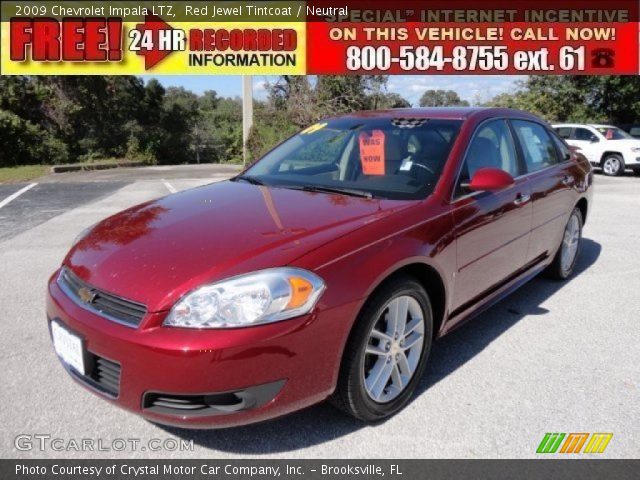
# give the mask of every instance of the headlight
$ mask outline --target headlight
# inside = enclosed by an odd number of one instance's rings
[[[232,278],[228,280],[204,286],[184,296],[172,309],[164,322],[165,326],[192,328],[225,328],[244,327],[274,322],[306,314],[312,310],[325,287],[324,282],[313,273],[297,268],[274,268]]]

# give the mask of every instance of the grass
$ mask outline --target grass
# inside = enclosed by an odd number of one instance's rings
[[[0,184],[15,183],[25,182],[49,174],[52,165],[23,165],[25,166],[7,167],[0,167]],[[98,163],[117,164],[129,160],[121,158],[97,158],[82,161],[77,163],[84,164],[93,164]],[[242,159],[228,163],[243,165],[242,164]],[[152,165],[149,161],[147,164]]]
[[[6,167],[0,167],[0,183],[16,183],[28,181],[45,175],[49,172],[50,166],[48,165],[24,165],[26,166]]]
[[[125,162],[138,161],[142,162],[143,160],[124,158],[109,157],[107,158],[94,158],[86,159],[76,162],[69,162],[75,164],[97,164],[95,163],[104,164],[117,164]],[[144,162],[145,163],[151,164],[151,162]]]

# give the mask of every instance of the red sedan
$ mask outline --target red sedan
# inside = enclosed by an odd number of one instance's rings
[[[232,180],[178,193],[125,210],[82,233],[49,284],[47,314],[55,350],[69,374],[78,382],[113,403],[160,423],[199,428],[239,425],[271,418],[329,399],[339,408],[367,422],[393,415],[408,403],[425,369],[433,340],[446,334],[543,271],[557,279],[569,278],[578,257],[583,226],[591,206],[591,165],[575,155],[545,122],[527,113],[505,109],[408,109],[361,113],[325,120],[288,139]]]

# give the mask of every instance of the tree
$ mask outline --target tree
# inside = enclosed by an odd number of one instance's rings
[[[68,145],[72,156],[83,158],[124,155],[129,132],[124,127],[138,115],[139,105],[145,95],[142,80],[132,76],[46,76],[34,78],[34,82],[47,94],[42,96],[42,108],[52,131]]]
[[[159,123],[163,136],[157,148],[156,155],[160,163],[166,163],[170,164],[195,162],[197,155],[196,148],[198,144],[194,136],[194,129],[199,121],[200,114],[198,100],[198,96],[182,87],[170,87],[166,91],[160,116]]]
[[[201,98],[200,117],[200,123],[197,136],[200,142],[200,153],[202,161],[211,162],[239,162],[242,158],[242,103],[240,98],[222,98],[216,97],[215,107],[206,94]]]
[[[46,94],[31,77],[25,76],[0,76],[0,109],[11,112],[22,118],[28,119],[33,123],[37,124],[42,122],[44,118],[41,107],[44,94]]]
[[[640,97],[636,94],[640,89],[640,77],[634,76],[531,76],[519,83],[517,92],[504,93],[493,98],[485,105],[520,109],[532,112],[550,121],[557,121],[625,123],[634,123],[640,120]]]
[[[440,89],[436,90],[431,89],[424,92],[419,101],[419,105],[422,107],[437,107],[460,106],[469,106],[469,102],[465,100],[462,100],[456,92],[452,90],[444,90]]]
[[[317,82],[315,90],[316,96],[316,108],[322,117],[361,110],[374,109],[378,108],[378,102],[382,93],[386,88],[388,77],[379,75],[330,75],[317,77]]]
[[[310,124],[318,118],[316,110],[314,107],[317,102],[315,92],[307,76],[287,76],[285,75],[278,78],[275,82],[266,84],[268,95],[268,105],[275,111],[286,112],[291,123],[301,128]]]
[[[68,158],[68,152],[65,144],[37,125],[9,111],[0,109],[0,147],[0,166],[10,166],[43,163],[64,163]]]
[[[165,163],[241,161],[242,155],[242,115],[240,98],[220,98],[214,90],[198,95],[183,88],[164,88],[155,78],[145,82],[136,76],[46,76],[38,77],[0,77],[0,139],[4,148],[0,152],[0,164],[51,163],[115,157]],[[326,77],[283,76],[268,86],[267,102],[256,101],[254,128],[250,135],[250,151],[254,159],[285,138],[322,118],[360,110],[408,107],[409,103],[400,94],[387,92],[387,77],[378,75]]]
[[[412,104],[400,95],[400,94],[393,92],[389,93],[385,93],[381,94],[378,103],[377,107],[380,109],[410,108]]]
[[[361,76],[321,76],[317,77],[281,76],[276,81],[267,84],[267,102],[254,102],[254,127],[249,137],[248,147],[250,160],[256,159],[275,145],[301,129],[325,118],[361,110],[400,108],[409,107],[410,103],[397,93],[387,92],[388,77],[381,75],[363,75]]]

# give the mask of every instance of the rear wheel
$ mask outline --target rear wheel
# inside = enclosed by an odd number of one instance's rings
[[[433,325],[432,309],[428,294],[420,284],[411,277],[403,276],[390,280],[375,292],[364,307],[350,336],[344,354],[336,390],[331,400],[333,404],[350,415],[365,421],[379,420],[393,415],[406,405],[417,387],[425,367],[432,343]]]
[[[610,154],[603,159],[602,164],[602,170],[605,175],[612,176],[618,176],[623,174],[625,169],[624,161],[621,155],[615,154]]]
[[[548,268],[546,273],[551,278],[559,280],[563,280],[567,278],[572,274],[579,255],[582,238],[583,217],[580,209],[576,207],[569,218],[564,231],[562,242],[551,265]]]

